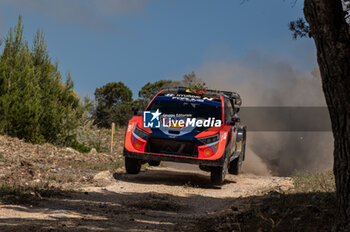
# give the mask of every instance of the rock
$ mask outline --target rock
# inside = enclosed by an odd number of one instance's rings
[[[71,153],[76,153],[76,152],[73,148],[67,147],[65,150]]]
[[[89,153],[91,155],[96,155],[97,153],[96,149],[94,148],[92,148]]]
[[[114,179],[111,173],[109,172],[111,171],[103,171],[98,173],[93,177],[94,182],[95,181],[99,181],[97,182],[105,181],[109,182],[114,180]]]

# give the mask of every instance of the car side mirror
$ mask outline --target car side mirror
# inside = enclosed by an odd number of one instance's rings
[[[139,110],[138,107],[134,106],[133,105],[131,109],[133,112],[133,113],[134,116],[138,115]]]
[[[230,122],[230,125],[235,125],[236,123],[240,123],[240,118],[238,117],[233,116]]]

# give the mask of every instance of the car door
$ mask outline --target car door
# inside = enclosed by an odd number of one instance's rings
[[[231,125],[232,119],[234,115],[233,108],[229,100],[227,99],[225,99],[224,104],[225,124],[231,126],[231,127],[229,135],[229,140],[228,149],[230,152],[232,155],[235,149],[236,133],[237,127],[236,123],[235,125]]]

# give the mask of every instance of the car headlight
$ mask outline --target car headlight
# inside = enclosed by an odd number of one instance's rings
[[[136,126],[134,130],[134,134],[138,137],[143,138],[147,137],[149,134],[141,129],[137,126]]]
[[[209,144],[219,141],[220,137],[219,134],[215,134],[215,135],[202,138],[199,138],[198,140],[205,144]]]

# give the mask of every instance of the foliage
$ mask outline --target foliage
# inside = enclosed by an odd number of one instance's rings
[[[293,38],[296,39],[299,37],[301,38],[304,37],[310,37],[310,28],[306,21],[302,18],[300,18],[294,21],[291,21],[289,24],[289,30],[293,32]]]
[[[150,101],[157,93],[163,89],[169,88],[173,87],[173,81],[169,80],[162,80],[152,83],[149,82],[142,87],[138,94],[140,98]]]
[[[187,74],[183,76],[183,80],[179,81],[166,80],[162,80],[152,83],[149,82],[144,85],[138,93],[139,99],[132,101],[132,92],[123,82],[111,82],[95,90],[95,99],[97,103],[96,107],[93,113],[94,123],[101,128],[110,128],[112,122],[115,122],[119,126],[125,126],[131,117],[133,112],[131,110],[132,106],[136,106],[141,110],[145,109],[147,105],[157,93],[163,89],[176,87],[177,86],[182,86],[190,88],[192,91],[205,90],[205,83],[192,72],[191,74]]]
[[[79,147],[72,147],[81,152],[89,152],[92,147],[95,148],[97,152],[110,152],[111,130],[104,128],[99,128],[94,124],[94,120],[85,113],[84,114],[81,121],[82,121],[81,125],[75,130],[77,137],[77,142]],[[125,129],[124,127],[116,127],[114,138],[114,143],[116,151],[121,154],[123,145]],[[83,146],[89,149],[83,150]]]
[[[132,116],[132,112],[131,110],[132,106],[132,102],[130,101],[126,102],[121,102],[113,108],[113,116],[114,120],[113,121],[119,126],[126,126],[128,122]]]
[[[190,90],[195,92],[198,91],[204,91],[206,88],[206,84],[200,77],[199,79],[193,71],[191,74],[185,74],[183,78],[182,83],[184,87],[188,87]]]
[[[151,100],[142,99],[141,98],[134,100],[132,103],[132,107],[136,107],[140,110],[145,110],[147,106],[150,101]]]
[[[157,93],[163,89],[178,87],[186,87],[195,92],[201,90],[205,90],[206,88],[206,84],[201,80],[203,79],[198,78],[194,72],[188,74],[183,75],[183,80],[178,81],[168,80],[162,80],[152,83],[149,82],[142,87],[138,94],[140,98],[134,101],[133,105],[138,107],[140,109],[145,109],[147,105]]]
[[[98,103],[110,108],[111,108],[120,102],[127,102],[132,100],[132,93],[131,91],[124,83],[120,82],[110,82],[112,83],[108,83],[100,88],[95,89],[95,97]]]
[[[100,127],[110,128],[112,122],[115,122],[119,125],[126,125],[127,122],[131,115],[131,111],[132,93],[130,89],[122,82],[111,82],[95,90],[95,100],[97,101],[97,105],[94,114],[94,123]]]
[[[303,193],[312,192],[335,192],[335,182],[334,175],[332,170],[330,170],[325,172],[309,173],[302,174],[298,173],[294,176],[292,178],[294,183],[295,191],[298,192],[305,192]]]
[[[311,38],[311,32],[309,24],[306,22],[304,18],[298,18],[297,20],[291,21],[288,25],[290,31],[292,31],[292,33],[293,39],[302,38],[304,37]],[[350,0],[343,0],[343,6],[345,18],[345,19],[349,25],[350,23]]]
[[[62,82],[62,78],[57,65],[52,63],[47,50],[47,46],[44,40],[44,34],[38,31],[34,37],[33,42],[33,47],[30,49],[27,42],[23,36],[23,27],[21,18],[20,16],[16,27],[10,30],[4,41],[4,48],[0,58],[0,127],[3,132],[9,135],[18,137],[27,141],[35,143],[48,142],[65,145],[70,145],[75,141],[75,135],[71,132],[79,125],[79,119],[85,110],[79,103],[79,97],[73,90],[73,82],[69,73],[67,75],[67,79],[65,83]]]
[[[142,87],[138,94],[138,96],[141,98],[134,101],[133,105],[138,107],[140,109],[145,109],[147,105],[157,93],[163,89],[165,89],[173,87],[174,83],[173,81],[169,80],[162,80],[152,83],[149,82]]]
[[[84,143],[80,143],[76,141],[74,141],[70,146],[77,151],[81,153],[86,153],[90,152],[93,147],[91,147]]]

